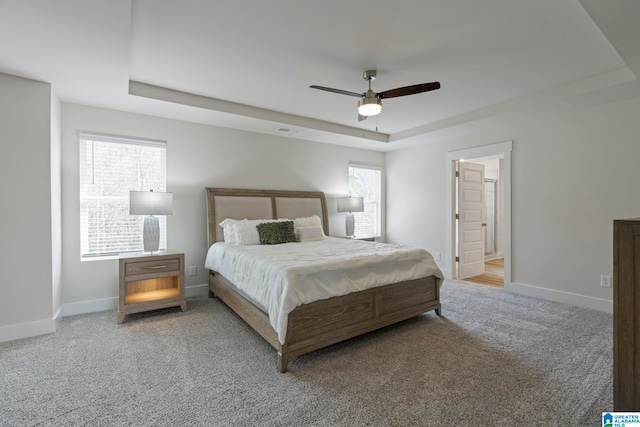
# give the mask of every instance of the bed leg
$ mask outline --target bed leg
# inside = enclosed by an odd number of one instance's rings
[[[283,356],[279,351],[278,356],[278,363],[279,373],[283,373],[287,372],[288,360],[287,356]]]

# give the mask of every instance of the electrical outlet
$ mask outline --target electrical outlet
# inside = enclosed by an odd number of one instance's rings
[[[434,256],[434,260],[436,261],[440,261],[441,259],[441,253],[439,252],[435,252]]]
[[[192,276],[196,276],[197,274],[197,267],[195,266],[190,266],[189,269],[189,275]]]
[[[600,282],[600,286],[610,288],[612,285],[612,281],[611,276],[605,275],[601,275]]]

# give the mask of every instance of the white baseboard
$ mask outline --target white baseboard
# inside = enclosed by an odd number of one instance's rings
[[[118,309],[118,297],[111,297],[102,299],[63,304],[57,311],[52,319],[37,321],[5,326],[0,326],[0,342],[10,341],[40,335],[56,332],[63,317],[102,311]],[[207,284],[189,286],[185,288],[185,295],[187,298],[194,297],[207,297],[209,288]]]
[[[524,295],[572,305],[596,310],[609,313],[613,313],[613,301],[604,299],[598,298],[572,293],[557,290],[518,283],[513,283],[509,284],[505,284],[505,290]]]
[[[118,297],[111,297],[102,299],[77,302],[64,304],[64,317],[108,310],[117,309],[118,305]]]
[[[199,285],[189,286],[185,288],[185,295],[187,298],[194,297],[207,297],[208,295],[209,288],[208,284],[201,284],[203,285]]]
[[[117,309],[118,303],[118,297],[112,297],[103,299],[64,304],[56,313],[52,319],[48,319],[0,327],[0,342],[4,342],[46,334],[55,332],[58,328],[62,317],[108,310]],[[613,313],[613,301],[524,284],[517,283],[505,284],[505,290],[520,294],[592,309],[609,313]],[[208,296],[208,284],[185,287],[185,297],[203,297]],[[450,279],[449,270],[442,269],[445,276]]]
[[[0,342],[4,342],[41,335],[52,333],[56,331],[56,319],[46,319],[43,320],[28,322],[0,327]]]
[[[118,307],[118,297],[111,297],[108,298],[64,304],[64,317],[80,314],[82,314],[117,309]],[[199,297],[208,295],[208,287],[207,283],[202,285],[189,286],[185,288],[185,297]]]

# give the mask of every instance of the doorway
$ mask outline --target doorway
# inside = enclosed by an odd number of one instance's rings
[[[447,178],[445,182],[447,199],[446,208],[447,229],[446,248],[447,264],[451,267],[443,271],[446,278],[458,279],[459,250],[458,245],[458,222],[455,217],[458,210],[458,192],[456,176],[456,168],[461,160],[476,163],[492,162],[487,170],[494,170],[483,178],[483,194],[489,194],[489,199],[482,217],[483,230],[482,235],[482,261],[484,268],[482,275],[490,277],[480,277],[479,281],[485,279],[485,283],[496,287],[496,276],[506,289],[510,289],[511,281],[511,235],[510,231],[511,217],[511,161],[512,141],[506,142],[446,153]]]
[[[457,277],[462,280],[491,286],[504,287],[502,243],[503,228],[500,214],[503,196],[501,191],[503,176],[503,162],[502,155],[472,159],[462,159],[457,162],[456,184],[458,204],[456,214],[457,241],[456,243]]]

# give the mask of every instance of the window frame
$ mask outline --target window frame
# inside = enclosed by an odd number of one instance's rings
[[[78,135],[78,142],[79,156],[78,167],[79,225],[79,245],[81,261],[103,260],[117,258],[120,254],[139,252],[143,251],[142,232],[143,216],[136,216],[130,220],[139,231],[139,246],[133,249],[122,246],[106,251],[93,251],[88,248],[95,244],[88,235],[92,227],[89,223],[87,200],[118,200],[126,203],[127,213],[129,206],[129,190],[148,190],[152,188],[140,188],[145,182],[138,180],[136,188],[122,189],[122,195],[111,195],[107,194],[89,195],[85,194],[86,178],[83,174],[91,174],[93,178],[96,172],[95,168],[94,149],[92,143],[121,144],[132,146],[153,147],[161,150],[158,168],[155,172],[154,180],[158,180],[159,184],[153,187],[154,191],[166,192],[167,158],[167,143],[164,141],[80,131]],[[166,250],[168,245],[167,238],[167,222],[165,216],[159,216],[161,235],[159,250]],[[87,165],[90,150],[91,166]]]
[[[354,216],[356,224],[356,236],[365,238],[372,237],[378,238],[382,237],[383,229],[383,221],[384,215],[383,211],[384,195],[384,183],[383,166],[356,162],[349,162],[348,169],[349,195],[354,196],[363,197],[363,195],[354,193],[351,189],[351,168],[358,169],[372,170],[379,173],[379,187],[378,189],[379,199],[375,201],[370,201],[365,197],[364,203],[366,211],[368,205],[375,204],[375,214],[373,234],[368,234],[357,233],[359,218],[366,214],[363,212],[358,212],[354,213]]]

